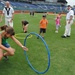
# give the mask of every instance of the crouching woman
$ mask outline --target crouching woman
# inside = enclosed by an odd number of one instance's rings
[[[14,37],[15,33],[13,28],[9,26],[3,25],[5,26],[1,26],[0,29],[1,30],[0,33],[0,59],[1,61],[2,57],[6,57],[4,58],[8,59],[7,56],[13,56],[15,51],[16,50],[9,45],[11,44],[8,44],[7,39],[10,38],[17,44],[18,44],[22,49],[27,51],[29,49],[27,48],[20,43],[19,40],[18,40]],[[3,50],[5,50],[5,54],[4,51]]]

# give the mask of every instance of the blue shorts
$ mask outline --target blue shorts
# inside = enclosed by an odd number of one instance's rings
[[[5,46],[7,48],[9,48],[11,46],[7,43],[2,45]]]

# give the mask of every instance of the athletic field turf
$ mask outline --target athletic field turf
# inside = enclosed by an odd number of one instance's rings
[[[59,29],[59,33],[55,33],[55,19],[54,21],[55,16],[53,15],[47,15],[47,18],[49,22],[47,29],[47,31],[45,35],[45,40],[48,45],[48,46],[50,50],[50,58],[51,62],[50,69],[43,75],[75,75],[75,40],[74,42],[75,38],[75,22],[72,26],[71,37],[65,38],[61,38],[62,34],[63,35],[65,28],[65,16],[62,16],[61,23],[61,27]],[[8,39],[8,41],[13,48],[15,48],[16,52],[15,50],[15,55],[11,57],[10,56],[8,61],[4,60],[4,57],[0,63],[0,75],[39,75],[33,71],[28,64],[28,62],[26,60],[24,53],[24,51],[10,39]],[[46,69],[47,65],[47,59],[48,61],[46,49],[41,40],[39,39],[37,39],[37,37],[33,35],[33,36],[27,39],[27,41],[26,45],[29,49],[29,51],[27,53],[30,61],[33,65],[38,71],[44,71]],[[29,22],[28,33],[32,32],[34,32],[38,33],[39,31],[39,22],[42,17],[42,14],[37,13],[36,12],[34,17],[29,15],[30,14],[15,14],[14,17],[14,25],[15,33],[17,34],[17,38],[23,45],[24,43],[24,39],[27,34],[27,33],[23,33],[21,22],[23,20],[27,20]],[[1,24],[0,22],[0,26],[4,24],[4,20]]]

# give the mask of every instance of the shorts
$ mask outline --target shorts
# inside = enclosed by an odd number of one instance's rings
[[[40,28],[40,33],[43,33],[41,32],[46,33],[46,29],[42,28]]]
[[[5,46],[7,48],[9,48],[11,46],[7,43],[2,45]]]

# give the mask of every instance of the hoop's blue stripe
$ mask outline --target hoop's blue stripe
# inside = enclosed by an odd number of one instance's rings
[[[48,47],[48,46],[43,38],[38,34],[34,32],[29,33],[26,37],[24,41],[24,46],[26,46],[26,43],[27,37],[31,35],[32,34],[32,35],[36,35],[38,38],[38,35],[40,39],[41,39],[45,46],[48,54],[48,66],[45,71],[41,72],[40,72],[34,68],[32,64],[30,62],[28,58],[28,56],[25,50],[24,51],[25,56],[26,54],[26,59],[28,62],[28,63],[33,70],[37,73],[39,74],[43,74],[47,72],[50,66],[50,51]]]

